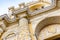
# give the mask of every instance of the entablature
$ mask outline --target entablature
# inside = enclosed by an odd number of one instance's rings
[[[41,1],[40,3],[40,1],[34,2],[30,4],[28,4],[28,6],[25,4],[24,3],[20,4],[19,3],[19,8],[14,8],[13,6],[9,8],[9,11],[11,11],[11,15],[9,16],[8,17],[9,13],[8,15],[6,14],[0,16],[0,20],[6,20],[4,21],[8,24],[9,22],[10,24],[15,22],[21,18],[24,17],[28,17],[26,18],[31,19],[29,18],[35,15],[40,14],[43,12],[45,12],[52,9],[56,7],[57,3],[56,4],[57,0],[51,0],[53,1],[52,4]],[[44,7],[44,6],[48,5],[46,4],[50,4],[46,7]],[[31,12],[31,10],[34,10],[35,8],[36,10]],[[41,7],[41,9],[38,8]],[[38,6],[40,7],[37,7]],[[37,8],[39,9],[36,9]]]

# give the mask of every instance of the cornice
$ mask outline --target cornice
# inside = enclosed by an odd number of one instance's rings
[[[10,15],[11,17],[8,16],[9,14],[7,15],[7,14],[5,14],[0,16],[0,20],[5,20],[7,23],[13,23],[13,22],[16,22],[19,19],[19,17],[17,17],[18,14],[22,14],[23,15],[23,12],[27,12],[25,13],[26,15],[22,17],[33,16],[52,9],[56,7],[56,2],[57,0],[52,0],[53,1],[51,5],[47,7],[42,9],[44,9],[37,10],[33,12],[29,12],[29,6],[33,5],[34,4],[39,2],[34,2],[34,3],[30,4],[27,6],[27,5],[25,5],[23,3],[21,5],[23,5],[25,7],[21,8],[21,6],[19,5],[20,8],[19,8],[16,10],[16,8],[12,7],[8,9],[13,13]],[[28,17],[28,19],[30,18]],[[40,2],[40,1],[39,1]],[[12,18],[11,18],[12,17]]]

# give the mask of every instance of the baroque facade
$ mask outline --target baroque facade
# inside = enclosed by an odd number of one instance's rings
[[[40,1],[36,1],[25,4],[26,3],[19,4],[19,8],[16,8],[12,7],[8,8],[9,10],[8,16],[7,14],[5,14],[0,16],[0,40],[59,40],[60,38],[60,0],[38,0]]]

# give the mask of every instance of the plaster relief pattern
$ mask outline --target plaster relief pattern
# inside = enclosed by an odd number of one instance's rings
[[[55,35],[60,34],[60,24],[52,24],[54,25],[50,25],[46,27],[43,29],[42,30],[40,33],[39,38],[37,39],[42,40],[43,40],[47,38],[51,37]],[[59,31],[59,32],[58,33],[58,31]]]
[[[19,20],[18,24],[14,24],[16,25],[9,27],[11,28],[8,27],[6,32],[4,32],[1,38],[3,40],[31,40],[31,39],[28,26],[28,20],[24,18],[23,18]],[[9,29],[8,30],[8,28],[9,28]]]

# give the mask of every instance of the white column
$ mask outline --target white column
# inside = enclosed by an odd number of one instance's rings
[[[19,21],[19,32],[20,30],[18,40],[20,39],[21,40],[31,40],[31,39],[28,26],[28,20],[25,18],[21,18]]]

